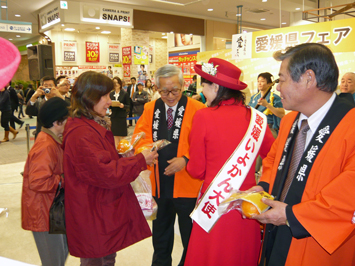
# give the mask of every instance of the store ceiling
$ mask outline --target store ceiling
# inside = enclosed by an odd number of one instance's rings
[[[108,4],[112,3],[136,9],[199,18],[223,21],[233,23],[237,23],[238,6],[242,6],[242,13],[243,29],[252,30],[256,30],[290,26],[290,16],[299,15],[304,10],[308,10],[317,8],[317,0],[268,0],[266,3],[261,0],[249,0],[245,1],[225,0],[101,0],[103,1],[86,0],[85,2]],[[37,16],[39,9],[54,1],[50,0],[7,0],[7,20],[12,21],[32,22],[32,34],[17,34],[4,32],[0,32],[0,37],[10,39],[16,45],[24,45],[38,40],[38,21]],[[73,27],[81,32],[96,32],[100,35],[102,30],[109,30],[119,35],[117,28],[102,26],[100,30],[97,30],[93,27],[86,25],[66,25],[65,27]],[[345,0],[334,0],[334,5],[346,4],[353,1]],[[1,20],[6,20],[6,11],[3,7],[1,10]],[[58,24],[55,29],[60,31],[65,28]],[[1,5],[3,5],[6,0],[2,0]],[[161,32],[154,37],[161,36]],[[208,9],[213,9],[213,11],[208,11]],[[19,14],[21,17],[14,16]],[[75,1],[81,2],[77,0],[71,0]]]

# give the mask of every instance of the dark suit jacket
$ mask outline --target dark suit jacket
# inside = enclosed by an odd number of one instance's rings
[[[123,90],[121,90],[118,99],[123,105],[124,103],[124,108],[116,107],[110,107],[110,108],[112,111],[111,118],[120,117],[124,117],[124,119],[127,115],[127,110],[129,109],[130,105],[130,100],[129,96],[127,92]],[[111,100],[115,100],[114,93],[115,95],[115,91],[110,92],[110,96]]]
[[[130,99],[131,99],[131,90],[133,85],[129,85],[127,89],[127,92]],[[137,84],[135,84],[135,88],[134,92],[138,91]]]

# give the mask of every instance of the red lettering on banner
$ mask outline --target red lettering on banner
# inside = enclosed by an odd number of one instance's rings
[[[240,169],[239,169],[237,164],[231,166],[234,167],[226,173],[228,174],[232,177],[234,177],[238,175],[238,173],[240,177],[241,175],[242,174]],[[232,172],[235,171],[234,173]]]
[[[261,133],[261,129],[259,128],[255,125],[254,126],[251,133],[252,136],[257,142],[259,138]]]
[[[228,181],[232,180],[229,178],[225,180],[224,180],[217,185],[219,187],[223,185],[225,185],[224,190],[223,188],[224,192],[229,193],[231,193],[229,192],[233,189],[232,188]]]
[[[202,209],[202,212],[206,214],[207,214],[208,218],[211,219],[211,217],[210,213],[215,213],[216,209],[217,210],[215,206],[213,205],[208,201],[208,203],[207,201]]]
[[[262,117],[258,114],[256,114],[256,121],[255,119],[256,124],[260,126],[261,129],[262,127],[262,123],[263,125],[264,118]]]
[[[222,192],[220,192],[222,191],[218,192],[214,190],[213,191],[215,194],[215,196],[209,196],[209,199],[216,199],[217,206],[219,206],[220,202],[219,203],[219,198],[226,199],[222,196]]]
[[[251,146],[250,148],[249,144],[251,140],[250,138],[246,144],[245,148],[247,151],[251,149]],[[252,146],[252,151],[251,152],[253,153],[255,148],[255,144],[253,141]]]
[[[251,158],[248,157],[248,153],[245,153],[247,154],[243,157],[238,157],[237,161],[239,164],[243,164],[245,168],[246,164],[246,160]]]

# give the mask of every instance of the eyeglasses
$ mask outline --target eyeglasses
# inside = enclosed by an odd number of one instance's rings
[[[181,89],[173,89],[171,90],[159,90],[159,92],[161,95],[162,96],[168,96],[169,94],[170,93],[171,93],[176,96],[177,95],[181,92]]]

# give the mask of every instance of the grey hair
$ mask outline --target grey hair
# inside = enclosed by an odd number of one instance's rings
[[[167,64],[162,67],[159,68],[155,73],[155,81],[158,88],[160,88],[160,78],[165,78],[172,77],[176,75],[178,76],[181,86],[185,85],[184,84],[184,82],[183,75],[181,69],[174,65]]]
[[[348,72],[343,75],[343,76],[347,75],[351,75],[351,76],[355,81],[355,73],[353,72]]]

